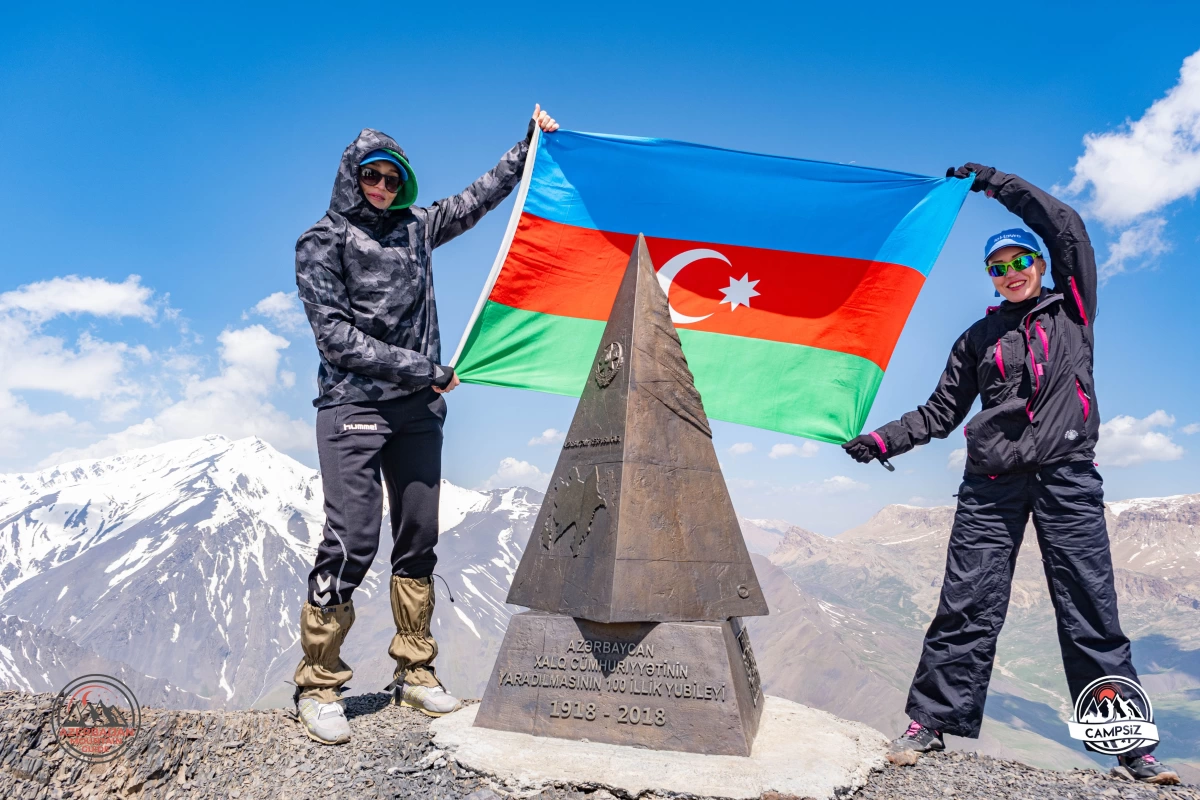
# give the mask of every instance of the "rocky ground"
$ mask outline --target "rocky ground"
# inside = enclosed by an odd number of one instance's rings
[[[606,790],[583,786],[549,787],[536,792],[503,786],[450,762],[429,741],[427,716],[389,706],[385,694],[351,697],[347,705],[355,740],[348,746],[329,748],[308,740],[288,713],[278,710],[242,712],[143,711],[143,732],[128,751],[112,764],[87,765],[59,749],[49,723],[53,696],[0,692],[0,797],[19,799],[118,797],[163,798],[236,798],[240,800],[277,800],[281,798],[416,798],[434,800],[493,800],[510,797],[541,800],[614,800]],[[1052,772],[962,752],[923,757],[914,767],[889,766],[873,773],[867,786],[853,796],[865,800],[907,800],[914,797],[992,800],[1002,798],[1127,798],[1200,800],[1200,791],[1187,787],[1152,789],[1089,771]],[[775,795],[763,800],[799,800]]]

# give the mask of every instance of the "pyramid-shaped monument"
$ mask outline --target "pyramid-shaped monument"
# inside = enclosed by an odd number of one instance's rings
[[[739,617],[768,614],[717,460],[709,425],[643,238],[639,236],[539,515],[514,578],[507,602],[535,609],[512,617],[473,725],[528,734],[706,754],[749,756],[763,710],[763,695],[749,636]]]
[[[534,528],[507,598],[508,603],[600,622],[714,620],[768,614],[719,465],[708,420],[670,316],[667,298],[659,283],[643,237],[639,236]]]

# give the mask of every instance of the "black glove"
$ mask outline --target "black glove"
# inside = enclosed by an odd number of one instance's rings
[[[946,177],[953,177],[961,179],[967,179],[973,171],[975,175],[971,190],[977,192],[985,190],[996,169],[971,162],[969,162],[958,168],[949,168],[946,173]]]
[[[432,386],[438,389],[445,389],[451,382],[455,376],[455,372],[452,366],[439,365],[435,365],[434,370],[434,378],[432,382]]]
[[[841,445],[844,450],[859,463],[868,463],[877,458],[882,454],[878,443],[871,434],[863,434]]]

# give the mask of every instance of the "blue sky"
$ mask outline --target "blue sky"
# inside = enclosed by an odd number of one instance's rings
[[[521,137],[534,102],[541,102],[569,129],[672,138],[748,150],[937,174],[969,159],[1017,173],[1044,187],[1072,185],[1110,277],[1101,292],[1097,337],[1097,391],[1109,441],[1101,464],[1111,499],[1199,491],[1200,410],[1195,308],[1200,285],[1195,256],[1200,235],[1200,80],[1180,82],[1184,60],[1200,49],[1200,5],[1157,3],[1153,15],[1099,2],[1085,11],[1018,3],[995,6],[858,4],[852,10],[757,6],[730,13],[728,4],[606,5],[603,9],[407,3],[402,12],[332,13],[326,5],[168,7],[163,5],[8,10],[0,40],[0,413],[0,471],[13,471],[203,432],[260,436],[311,465],[315,354],[311,334],[276,293],[294,293],[294,239],[324,212],[340,152],[363,126],[379,127],[402,142],[420,175],[422,204],[462,189]],[[782,517],[829,534],[860,522],[887,503],[949,504],[960,474],[952,465],[956,435],[896,460],[897,473],[853,463],[836,447],[718,422],[714,436],[737,506],[744,515]],[[905,329],[867,425],[874,428],[923,401],[933,387],[953,340],[994,300],[978,262],[984,237],[1016,222],[995,202],[972,194]],[[575,404],[566,398],[471,386],[452,394],[445,453],[445,476],[468,487],[536,479],[553,468],[557,446],[533,443],[546,429],[565,430]],[[474,305],[511,208],[511,199],[470,233],[436,252],[435,275],[447,359]],[[746,380],[770,380],[770,365],[752,365]]]

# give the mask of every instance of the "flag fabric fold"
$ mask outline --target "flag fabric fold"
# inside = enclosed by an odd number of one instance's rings
[[[861,430],[904,324],[966,196],[970,181],[726,150],[674,141],[560,131],[535,138],[505,237],[488,280],[453,361],[461,381],[579,396],[638,232],[643,234],[709,417],[832,442],[845,442]]]

